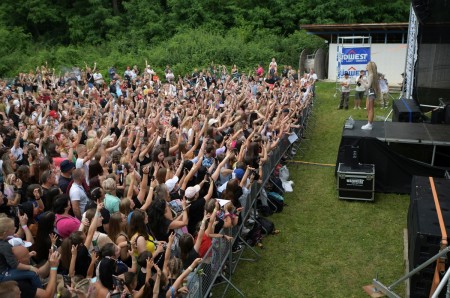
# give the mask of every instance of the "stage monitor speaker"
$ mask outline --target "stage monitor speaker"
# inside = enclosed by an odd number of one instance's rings
[[[359,148],[358,146],[354,146],[348,145],[344,147],[344,163],[345,165],[350,167],[353,169],[358,167],[359,165]]]
[[[408,99],[401,99],[397,100],[394,100],[393,105],[393,116],[392,121],[395,122],[415,122],[413,123],[421,122],[421,112],[419,108],[416,103],[412,100]]]

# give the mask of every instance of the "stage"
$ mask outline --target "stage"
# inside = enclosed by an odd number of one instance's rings
[[[380,192],[410,193],[411,179],[414,175],[423,176],[444,177],[446,168],[450,168],[450,125],[437,125],[421,123],[389,122],[373,122],[373,130],[362,130],[361,126],[367,123],[366,121],[355,121],[353,129],[343,129],[336,166],[341,162],[344,162],[344,156],[345,146],[359,146],[359,162],[365,164],[375,164],[376,172],[376,178],[375,191]]]

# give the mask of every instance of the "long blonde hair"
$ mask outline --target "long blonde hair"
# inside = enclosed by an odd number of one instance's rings
[[[374,89],[377,97],[380,95],[380,90],[379,86],[378,77],[377,65],[373,61],[369,61],[371,62],[368,62],[367,67],[368,72],[369,82],[371,81],[371,83],[370,88]]]

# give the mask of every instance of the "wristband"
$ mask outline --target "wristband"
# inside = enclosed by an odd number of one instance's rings
[[[29,229],[28,228],[28,226],[27,225],[23,225],[21,226],[23,230]]]
[[[57,271],[58,267],[51,267],[50,270],[53,271]]]
[[[191,267],[193,266],[189,266],[188,268],[191,272],[195,269]]]

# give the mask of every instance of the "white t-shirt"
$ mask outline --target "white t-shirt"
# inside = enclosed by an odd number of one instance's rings
[[[95,72],[97,73],[94,73],[93,77],[95,82],[98,83],[103,83],[103,78],[101,73]]]
[[[78,170],[78,168],[83,168],[85,172],[85,176],[86,184],[89,185],[89,165],[90,161],[88,161],[85,163],[83,163],[83,159],[85,158],[77,158],[75,166]]]
[[[81,214],[83,214],[85,210],[86,205],[89,199],[86,194],[83,187],[79,185],[74,182],[71,187],[69,192],[70,200],[73,201],[79,201],[80,211]]]
[[[350,92],[350,83],[351,81],[349,77],[347,78],[346,79],[345,77],[341,79],[341,83],[346,84],[346,86],[344,85],[341,86],[341,90],[343,93],[348,92]]]
[[[385,94],[389,92],[388,84],[386,79],[381,79],[379,80],[380,92],[384,94]]]
[[[16,161],[18,161],[22,160],[23,156],[23,152],[22,148],[18,147],[17,148],[13,146],[11,149],[11,154],[15,157]]]
[[[317,81],[318,78],[316,73],[312,73],[314,74],[308,74],[308,79],[311,83],[315,83],[313,82]]]
[[[361,92],[366,90],[365,86],[367,83],[367,77],[365,76],[363,76],[360,80],[359,77],[357,77],[356,82],[360,81],[360,86],[356,85],[355,90],[356,91]]]

